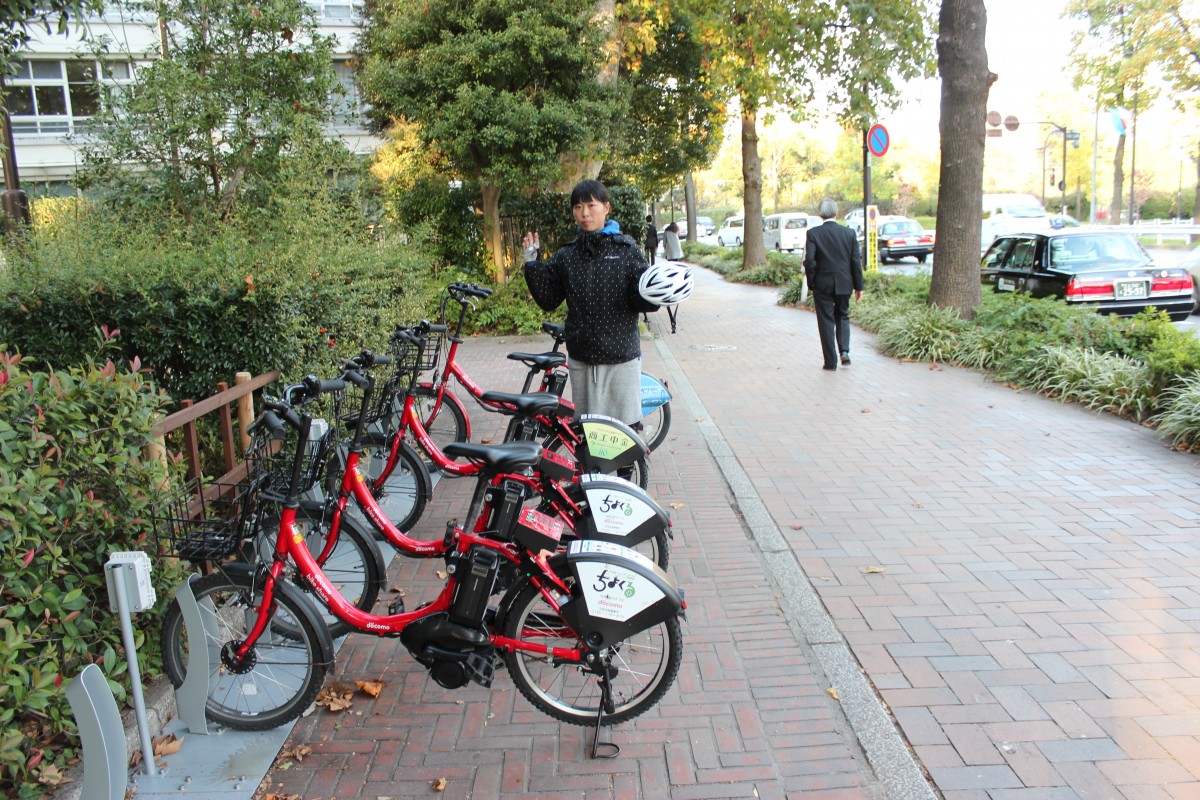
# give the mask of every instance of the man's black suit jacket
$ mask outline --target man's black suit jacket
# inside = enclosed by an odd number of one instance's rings
[[[852,291],[864,289],[860,249],[854,232],[831,219],[820,225],[808,230],[804,264],[810,290],[815,294],[832,295],[849,295]]]

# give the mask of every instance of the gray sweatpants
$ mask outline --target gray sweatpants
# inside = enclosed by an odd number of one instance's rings
[[[568,365],[570,373],[571,392],[577,415],[587,413],[604,414],[630,424],[636,423],[642,418],[641,405],[641,359],[637,358],[624,363],[595,365],[569,358]]]

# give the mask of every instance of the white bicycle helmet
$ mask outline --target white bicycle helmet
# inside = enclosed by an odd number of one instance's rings
[[[691,266],[669,261],[662,261],[650,267],[641,276],[639,282],[639,293],[645,300],[660,306],[673,306],[687,299],[693,291],[694,283]]]

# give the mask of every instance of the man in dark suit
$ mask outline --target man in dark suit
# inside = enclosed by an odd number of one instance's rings
[[[839,356],[842,365],[847,367],[851,363],[849,351],[850,335],[849,310],[850,296],[853,291],[856,300],[862,299],[863,279],[860,249],[854,231],[833,221],[837,214],[837,203],[830,199],[823,199],[818,208],[818,213],[825,223],[808,230],[804,264],[809,288],[813,296],[824,360],[823,370],[837,370]]]

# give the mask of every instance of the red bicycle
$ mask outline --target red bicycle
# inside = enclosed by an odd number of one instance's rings
[[[637,716],[658,702],[676,678],[683,654],[679,618],[686,606],[680,591],[662,570],[634,551],[608,542],[578,540],[556,554],[562,526],[533,509],[524,509],[506,537],[477,535],[448,523],[445,534],[446,582],[436,597],[411,612],[396,606],[387,616],[364,611],[342,596],[294,528],[300,495],[311,472],[312,416],[284,402],[271,402],[254,426],[254,478],[241,497],[240,507],[254,509],[263,498],[283,497],[271,560],[256,564],[226,563],[191,585],[204,622],[203,645],[217,657],[211,667],[206,713],[213,721],[243,730],[265,730],[295,719],[311,704],[334,661],[332,641],[315,608],[287,575],[290,562],[327,609],[355,631],[398,638],[441,686],[455,689],[471,681],[490,687],[496,662],[502,659],[519,691],[538,709],[560,721],[608,726]],[[490,475],[518,472],[535,466],[542,450],[535,442],[490,446],[455,443],[446,447]],[[177,600],[168,607],[162,630],[163,657],[172,680],[186,675],[188,640]],[[240,538],[246,515],[240,512],[227,519],[204,519],[196,528],[206,537]],[[306,394],[338,392],[360,377],[348,372],[344,379],[306,384]],[[168,544],[177,555],[189,539],[172,525]],[[488,600],[498,593],[502,598],[494,609]]]

